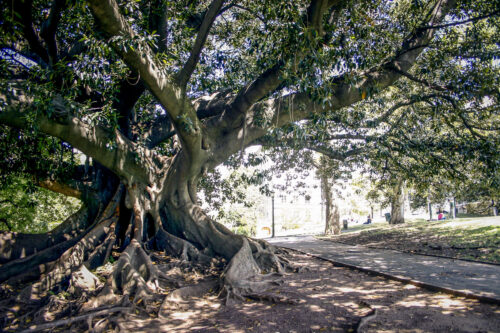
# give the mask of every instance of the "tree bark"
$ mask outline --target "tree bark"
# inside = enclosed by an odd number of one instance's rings
[[[330,186],[327,175],[324,169],[320,170],[321,188],[322,196],[325,206],[325,235],[339,235],[341,232],[340,218],[339,214],[339,210],[337,202],[333,199]]]
[[[391,197],[391,217],[388,224],[401,224],[405,222],[404,217],[404,186],[403,181],[399,180],[396,184],[393,190],[393,193]]]

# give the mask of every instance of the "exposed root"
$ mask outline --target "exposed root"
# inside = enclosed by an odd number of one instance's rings
[[[0,232],[0,264],[7,264],[13,260],[25,258],[38,253],[48,248],[66,241],[71,238],[75,238],[85,230],[90,213],[88,207],[82,206],[77,212],[70,216],[62,223],[52,231],[44,234],[25,234],[14,232]]]
[[[257,250],[253,254],[254,259],[262,270],[266,272],[276,271],[280,273],[283,273],[286,267],[286,263],[281,261],[279,257],[274,253],[273,249],[265,249],[261,247],[259,243],[256,243]],[[251,242],[254,240],[250,240]]]
[[[273,303],[282,303],[296,305],[302,302],[301,300],[280,295],[276,294],[268,293],[255,293],[253,294],[245,296],[250,299],[253,299],[259,301],[265,301]]]
[[[116,235],[114,231],[114,226],[111,227],[108,235],[104,241],[94,249],[94,250],[88,257],[84,265],[90,269],[94,269],[104,264],[111,254],[111,252],[116,241]]]
[[[14,260],[3,265],[0,274],[0,283],[9,280],[9,283],[23,283],[28,281],[37,279],[41,274],[50,270],[51,270],[55,260],[61,256],[66,251],[77,243],[80,239],[79,237],[58,244],[27,257]]]
[[[106,292],[111,292],[115,294],[119,294],[130,299],[135,303],[149,300],[153,298],[164,290],[160,283],[162,281],[168,284],[172,284],[172,279],[167,276],[155,266],[148,255],[137,240],[132,240],[120,257],[107,284],[112,287]]]
[[[68,318],[47,323],[43,324],[36,325],[32,325],[29,329],[21,331],[21,333],[29,333],[41,331],[55,328],[61,326],[69,325],[76,322],[90,319],[90,324],[93,318],[111,314],[112,313],[120,312],[123,313],[129,313],[133,309],[129,307],[114,307],[116,308],[111,308],[82,315]],[[93,329],[90,326],[89,329]]]
[[[71,278],[70,277],[68,292],[78,297],[88,294],[100,289],[103,285],[102,282],[83,265],[80,269],[72,273]]]
[[[275,302],[298,303],[298,301],[281,296],[277,296],[271,292],[272,288],[284,283],[279,277],[283,275],[280,273],[262,275],[259,267],[254,259],[252,252],[247,240],[244,237],[242,247],[230,261],[223,275],[223,286],[221,295],[226,296],[226,304],[229,304],[231,299],[235,299],[242,300],[246,298],[250,298]]]
[[[212,258],[202,253],[193,245],[187,241],[173,235],[167,232],[162,228],[160,228],[153,239],[149,243],[150,246],[160,251],[164,251],[168,254],[177,257],[186,262],[191,262],[195,264],[205,265],[209,265],[212,260]]]
[[[112,278],[112,287],[115,292],[119,292],[125,295],[130,295],[135,297],[134,300],[141,297],[146,297],[156,290],[158,286],[158,273],[147,254],[144,251],[137,240],[133,239],[121,255],[119,260],[116,265]]]
[[[72,247],[65,251],[56,261],[46,264],[51,270],[42,276],[39,281],[23,289],[18,298],[19,301],[38,301],[43,297],[53,288],[69,278],[73,272],[81,267],[87,258],[87,254],[96,248],[105,240],[107,235],[113,230],[114,224],[118,219],[116,208],[123,189],[120,185],[114,197],[104,211],[103,216],[99,223],[91,228],[89,232]]]
[[[73,271],[80,268],[83,264],[85,260],[85,254],[90,250],[94,248],[100,243],[107,233],[111,224],[117,220],[112,218],[104,221],[97,227],[93,228],[89,233],[74,246],[66,251],[53,265],[54,267],[38,281],[30,286],[26,287],[21,294],[21,300],[37,300],[46,295],[46,293],[71,275]]]
[[[187,302],[189,298],[194,297],[199,297],[209,292],[214,291],[219,287],[219,281],[214,279],[210,279],[212,280],[203,281],[194,285],[188,286],[181,288],[175,290],[168,294],[165,298],[158,314],[159,317],[168,317],[169,313],[173,310],[178,309],[183,303]]]

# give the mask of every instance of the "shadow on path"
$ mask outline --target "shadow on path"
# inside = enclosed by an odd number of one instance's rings
[[[381,275],[393,279],[432,289],[500,304],[500,265],[492,265],[459,260],[404,253],[393,250],[369,248],[319,240],[311,236],[294,236],[267,239],[271,244],[300,251],[341,265]]]

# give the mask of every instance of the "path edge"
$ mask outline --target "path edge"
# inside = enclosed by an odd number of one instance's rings
[[[338,267],[344,267],[377,276],[381,276],[391,280],[409,284],[429,290],[434,291],[443,292],[455,296],[459,296],[471,299],[475,299],[487,303],[498,305],[500,305],[500,299],[498,298],[482,295],[474,294],[476,293],[462,291],[445,287],[438,286],[410,278],[390,274],[381,272],[371,269],[331,259],[326,258],[304,251],[284,246],[276,246],[289,250],[299,252],[318,259],[329,262]]]
[[[463,261],[488,265],[496,266],[500,266],[500,263],[491,262],[474,260],[470,259],[453,257],[438,255],[422,253],[416,253],[388,248],[378,247],[363,245],[359,245],[368,249],[383,250],[387,250],[394,251],[400,253],[413,255],[426,256],[430,257],[447,259]],[[313,235],[314,238],[318,240],[328,242],[351,246],[358,246],[345,242],[332,240],[320,238],[317,237],[317,235]]]

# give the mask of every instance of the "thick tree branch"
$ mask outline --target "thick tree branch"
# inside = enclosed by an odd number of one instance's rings
[[[38,186],[49,190],[58,193],[79,199],[81,199],[82,195],[82,191],[76,187],[72,186],[69,186],[68,184],[53,180],[47,179],[43,180],[36,182]]]
[[[273,66],[261,74],[252,82],[240,90],[232,104],[232,109],[241,114],[245,112],[254,104],[278,88],[283,81],[282,77],[282,72],[285,62],[279,61]],[[323,23],[322,19],[328,8],[334,4],[333,0],[331,4],[325,0],[312,0],[307,10],[307,15],[305,19],[305,27],[309,33],[309,36],[312,36],[314,31],[319,35],[323,35]],[[301,53],[293,54],[289,55],[290,58],[294,57],[294,62],[296,62],[302,58],[305,54]]]
[[[24,36],[28,42],[30,48],[45,64],[49,64],[49,57],[47,52],[35,31],[33,27],[32,6],[32,0],[24,0],[26,1],[13,2],[13,11],[18,12],[21,17],[23,28],[23,32]]]
[[[119,10],[116,0],[88,0],[90,7],[101,29],[110,39],[111,44],[121,56],[127,65],[138,72],[141,78],[170,116],[183,145],[190,156],[198,156],[201,149],[201,125],[192,106],[187,98],[183,89],[175,84],[167,75],[163,65],[157,60],[152,49],[137,36]],[[128,43],[135,43],[133,47]]]
[[[156,119],[148,126],[149,130],[143,135],[143,139],[149,149],[151,149],[155,147],[162,142],[172,137],[176,133],[170,120],[169,116],[160,116]]]
[[[56,35],[57,27],[61,18],[61,14],[66,5],[67,0],[54,0],[51,9],[48,19],[43,23],[41,30],[41,36],[45,42],[48,51],[49,61],[52,65],[57,62],[58,56],[58,50],[57,46]]]
[[[219,143],[215,143],[216,151],[212,157],[212,161],[221,161],[231,155],[238,144],[241,149],[259,137],[266,134],[266,132],[261,123],[247,132],[247,126],[252,126],[253,120],[260,117],[256,113],[261,113],[262,109],[269,109],[271,105],[278,105],[276,115],[272,118],[279,118],[279,111],[280,107],[279,98],[274,101],[262,102],[255,106],[260,101],[278,88],[284,81],[282,77],[282,72],[284,68],[285,62],[280,60],[273,66],[265,71],[254,80],[240,90],[233,100],[227,106],[221,116],[206,123],[209,132],[213,133],[222,130],[222,135],[215,135],[222,138]],[[310,39],[314,35],[313,32],[316,31],[318,35],[323,34],[323,17],[327,9],[337,4],[338,1],[312,0],[307,10],[307,14],[304,18],[304,24]],[[296,51],[287,56],[295,62],[298,61],[306,54],[301,51]],[[273,119],[273,124],[280,121]]]
[[[133,75],[122,80],[119,85],[119,91],[112,106],[119,111],[120,115],[118,122],[121,131],[128,139],[133,140],[133,135],[131,126],[135,121],[135,117],[134,106],[144,92],[146,88],[145,86],[136,73],[135,76]]]
[[[153,0],[148,3],[149,9],[149,31],[157,31],[159,36],[158,51],[163,52],[167,49],[168,33],[168,19],[167,17],[168,13],[167,9],[167,5],[165,1],[159,0]]]
[[[95,0],[89,0],[90,7],[102,31],[109,37],[112,44],[115,40],[114,46],[124,59],[128,65],[139,72],[140,76],[163,105],[172,118],[176,118],[180,113],[182,109],[182,102],[174,86],[162,71],[163,66],[159,64],[149,46],[142,42],[138,41],[139,45],[130,47],[129,42],[139,39],[119,10],[118,4],[113,0],[107,0],[103,1]],[[120,49],[117,44],[123,44]]]
[[[419,55],[425,47],[431,40],[435,33],[436,29],[418,30],[404,42],[400,50],[394,58],[364,73],[361,80],[355,85],[346,82],[346,75],[336,78],[332,83],[332,93],[335,97],[331,100],[332,108],[336,109],[353,104],[363,99],[364,93],[370,90],[381,90],[391,85],[402,76],[401,72],[407,72],[414,63]],[[449,10],[454,6],[456,0],[440,0],[433,9],[428,24],[434,24],[441,21]]]
[[[198,119],[202,120],[220,115],[228,108],[233,96],[229,90],[218,92],[211,95],[202,97],[195,99],[192,103],[196,111]],[[151,149],[155,147],[162,142],[170,138],[176,134],[175,130],[168,116],[160,116],[147,126],[149,128],[143,136],[143,141],[145,141],[148,148]]]
[[[211,28],[225,0],[213,0],[208,9],[201,24],[199,31],[192,48],[188,59],[180,71],[177,76],[177,81],[179,82],[179,86],[185,87],[191,76],[200,58],[201,52],[209,34]]]
[[[111,133],[99,126],[90,126],[77,118],[70,116],[66,109],[65,117],[57,120],[53,119],[41,114],[36,115],[36,121],[37,129],[46,134],[57,137],[67,142],[87,155],[92,157],[124,179],[133,182],[136,177],[143,181],[147,181],[148,177],[144,167],[138,157],[134,145],[123,134],[118,131]],[[22,91],[17,90],[16,95],[16,99],[4,97],[0,95],[0,101],[5,102],[7,106],[0,114],[0,123],[13,127],[20,128],[27,128],[31,126],[26,119],[27,114],[21,110],[29,107],[31,103],[30,98],[22,95]],[[59,100],[57,104],[60,111],[64,106]]]
[[[249,144],[258,138],[266,134],[268,129],[272,127],[280,127],[285,124],[308,118],[313,114],[329,112],[351,105],[363,99],[367,91],[382,90],[396,82],[402,76],[393,69],[405,72],[409,70],[416,60],[418,56],[434,35],[435,29],[428,29],[424,30],[418,30],[406,40],[404,41],[400,50],[393,58],[380,65],[375,67],[361,75],[361,79],[356,84],[352,84],[349,78],[350,72],[332,80],[330,87],[332,98],[326,103],[318,103],[310,98],[306,93],[298,93],[266,100],[255,104],[245,118],[245,122],[229,133],[222,136],[216,145],[217,149],[213,156],[214,164],[219,163],[238,151],[241,147]],[[429,15],[430,19],[426,24],[435,24],[441,21],[449,10],[454,6],[456,0],[440,0]],[[215,121],[206,126],[216,126]],[[245,135],[243,135],[243,129],[246,125]]]

